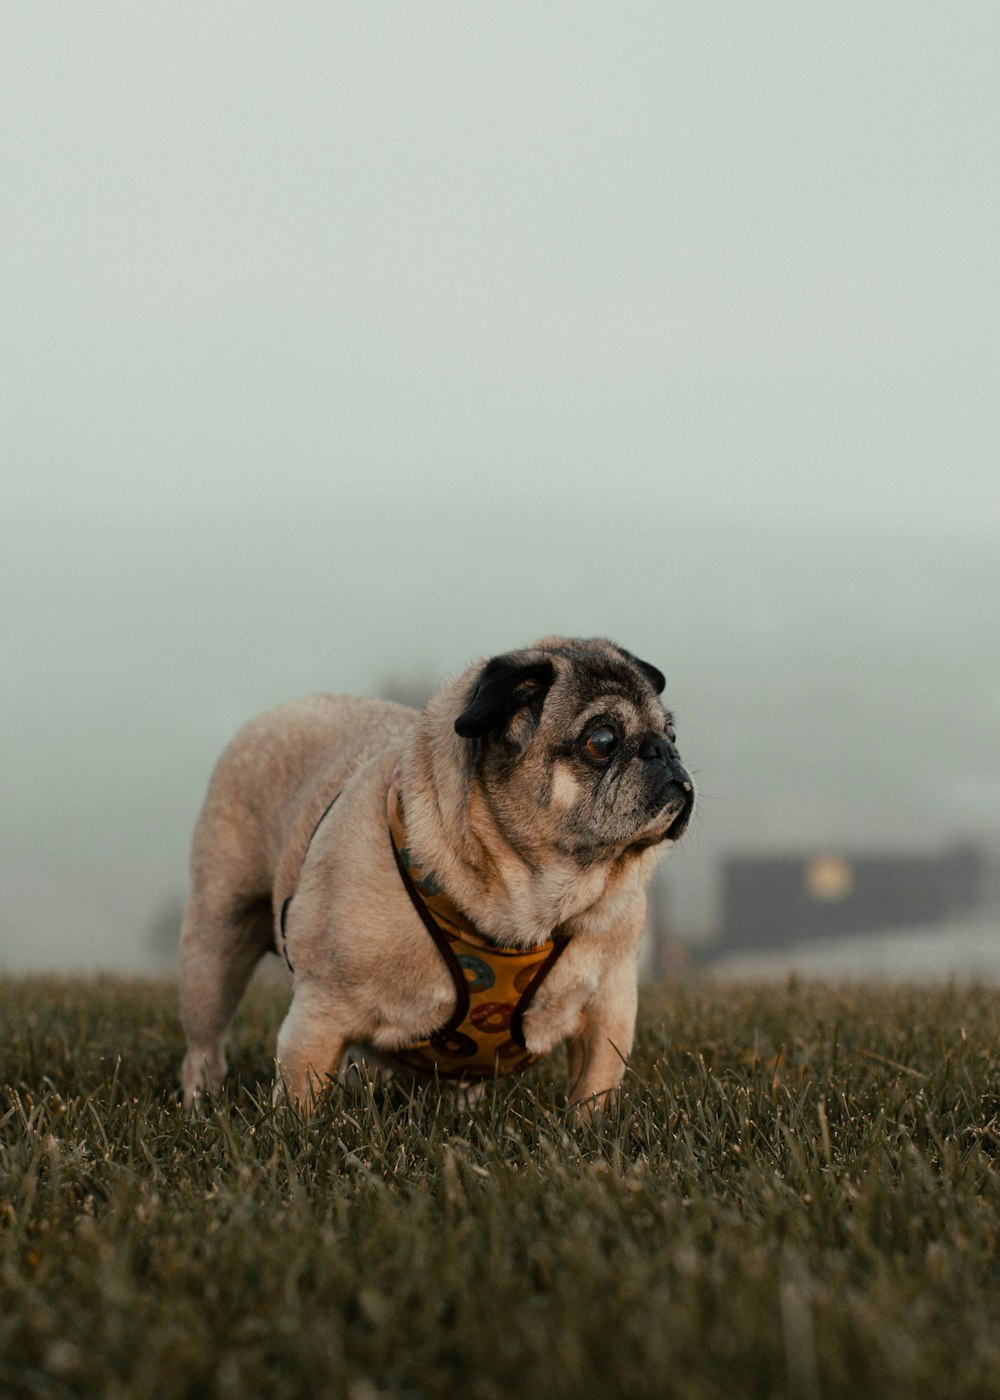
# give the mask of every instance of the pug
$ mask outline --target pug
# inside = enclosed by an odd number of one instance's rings
[[[607,640],[553,638],[474,664],[432,696],[421,712],[387,701],[320,694],[281,706],[245,724],[218,761],[194,834],[190,889],[180,944],[180,996],[187,1048],[181,1072],[184,1103],[220,1090],[225,1072],[225,1031],[255,967],[266,951],[278,951],[293,976],[293,996],[277,1040],[277,1089],[305,1109],[357,1046],[370,1047],[383,1062],[460,1085],[523,1069],[562,1044],[567,1045],[567,1101],[588,1114],[618,1088],[631,1049],[636,1015],[638,951],[645,921],[645,887],[658,859],[687,830],[695,804],[694,786],[678,754],[673,719],[659,698],[666,685],[661,671]]]

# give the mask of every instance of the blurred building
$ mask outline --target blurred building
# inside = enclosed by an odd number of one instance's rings
[[[929,853],[818,852],[799,854],[731,855],[723,860],[720,946],[729,949],[779,948],[798,941],[859,933],[948,924],[973,916],[986,908],[992,885],[992,866],[984,850],[970,842]]]

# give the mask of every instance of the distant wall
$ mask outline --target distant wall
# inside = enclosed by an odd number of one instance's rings
[[[989,885],[989,862],[984,851],[972,844],[959,844],[937,853],[822,853],[727,856],[722,863],[722,896],[721,945],[727,948],[774,948],[796,941],[871,931],[940,924],[982,909]]]

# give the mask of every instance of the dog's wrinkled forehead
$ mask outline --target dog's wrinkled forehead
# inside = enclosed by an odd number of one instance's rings
[[[565,726],[573,715],[580,715],[601,701],[631,708],[635,723],[662,727],[664,712],[657,698],[666,683],[658,669],[605,639],[582,640],[551,637],[521,651],[494,657],[481,667],[462,699],[463,708],[454,721],[455,732],[463,738],[475,740],[499,737],[501,742],[523,749],[539,726]]]
[[[563,643],[548,649],[564,682],[556,687],[556,694],[571,702],[575,713],[583,714],[603,705],[624,702],[624,712],[633,711],[637,718],[662,715],[663,709],[657,697],[665,683],[661,673],[648,663],[642,662],[612,644],[583,644]]]

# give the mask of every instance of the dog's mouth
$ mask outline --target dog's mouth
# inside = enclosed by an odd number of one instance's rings
[[[649,824],[652,829],[630,844],[630,851],[639,851],[664,843],[674,844],[682,837],[691,821],[695,803],[693,784],[687,781],[671,783],[666,795],[666,801]]]
[[[688,780],[671,783],[667,793],[667,798],[659,815],[659,820],[666,819],[667,823],[659,839],[673,843],[679,840],[687,829],[693,814],[695,798],[693,784]]]

